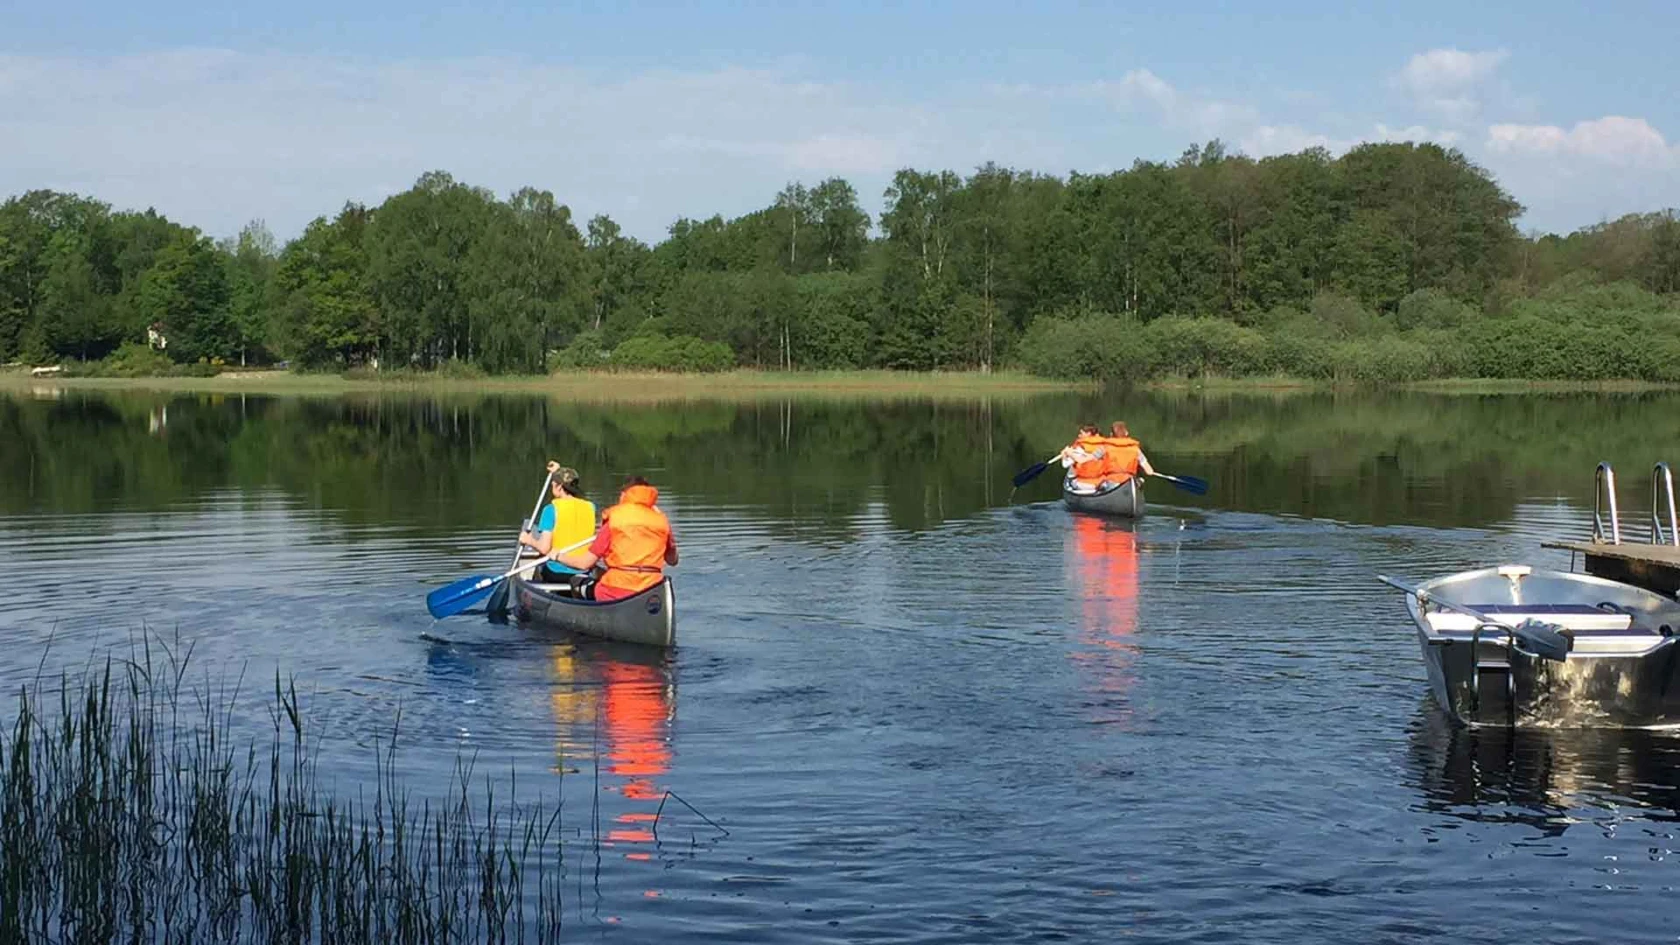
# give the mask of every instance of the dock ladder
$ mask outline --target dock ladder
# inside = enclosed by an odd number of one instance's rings
[[[1647,525],[1647,544],[1680,546],[1680,517],[1677,513],[1676,495],[1672,470],[1666,462],[1657,462],[1653,467],[1650,479],[1649,519]],[[1598,543],[1622,544],[1622,535],[1614,472],[1610,462],[1600,462],[1595,469],[1595,489],[1593,515],[1593,540]]]

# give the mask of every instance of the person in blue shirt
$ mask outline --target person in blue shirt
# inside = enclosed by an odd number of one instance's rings
[[[519,542],[545,556],[554,550],[566,548],[591,539],[597,531],[595,505],[581,495],[579,474],[573,469],[550,461],[552,501],[545,504],[533,528],[520,533]],[[579,571],[549,559],[545,564],[540,579],[545,582],[567,583]]]

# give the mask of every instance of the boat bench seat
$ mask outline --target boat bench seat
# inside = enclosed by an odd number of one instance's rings
[[[1559,625],[1579,634],[1604,633],[1623,634],[1632,630],[1632,617],[1626,614],[1612,613],[1588,606],[1562,611],[1557,606],[1537,606],[1520,608],[1473,608],[1499,620],[1516,624],[1528,619]],[[1438,633],[1458,632],[1469,633],[1480,624],[1476,618],[1458,612],[1436,611],[1428,614],[1429,625]],[[1637,632],[1641,634],[1650,632],[1642,628]]]
[[[1588,605],[1547,605],[1519,606],[1499,606],[1471,607],[1489,616],[1516,623],[1531,619],[1560,626],[1568,631],[1573,640],[1571,653],[1585,655],[1614,655],[1637,656],[1665,643],[1665,634],[1648,626],[1634,624],[1631,615],[1610,612]],[[1437,634],[1450,634],[1457,638],[1468,638],[1479,623],[1476,619],[1456,612],[1436,611],[1427,615],[1431,627]]]

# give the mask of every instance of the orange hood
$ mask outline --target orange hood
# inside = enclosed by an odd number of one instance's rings
[[[655,505],[659,494],[657,489],[650,485],[636,485],[625,489],[620,494],[620,503],[640,505],[651,507]]]

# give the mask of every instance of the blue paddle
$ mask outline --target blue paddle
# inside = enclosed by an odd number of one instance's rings
[[[1191,476],[1173,476],[1153,472],[1152,477],[1166,480],[1182,490],[1195,495],[1205,495],[1210,487],[1206,480]]]
[[[1059,459],[1061,454],[1060,453],[1045,461],[1038,463],[1019,472],[1012,477],[1013,487],[1018,488],[1033,480],[1043,473],[1048,466]]]
[[[535,560],[521,564],[501,575],[468,577],[430,592],[426,598],[427,609],[435,620],[459,614],[487,596],[492,590],[513,575],[540,565],[543,561]],[[596,536],[592,536],[567,547],[550,552],[550,557],[569,552],[589,545]]]

